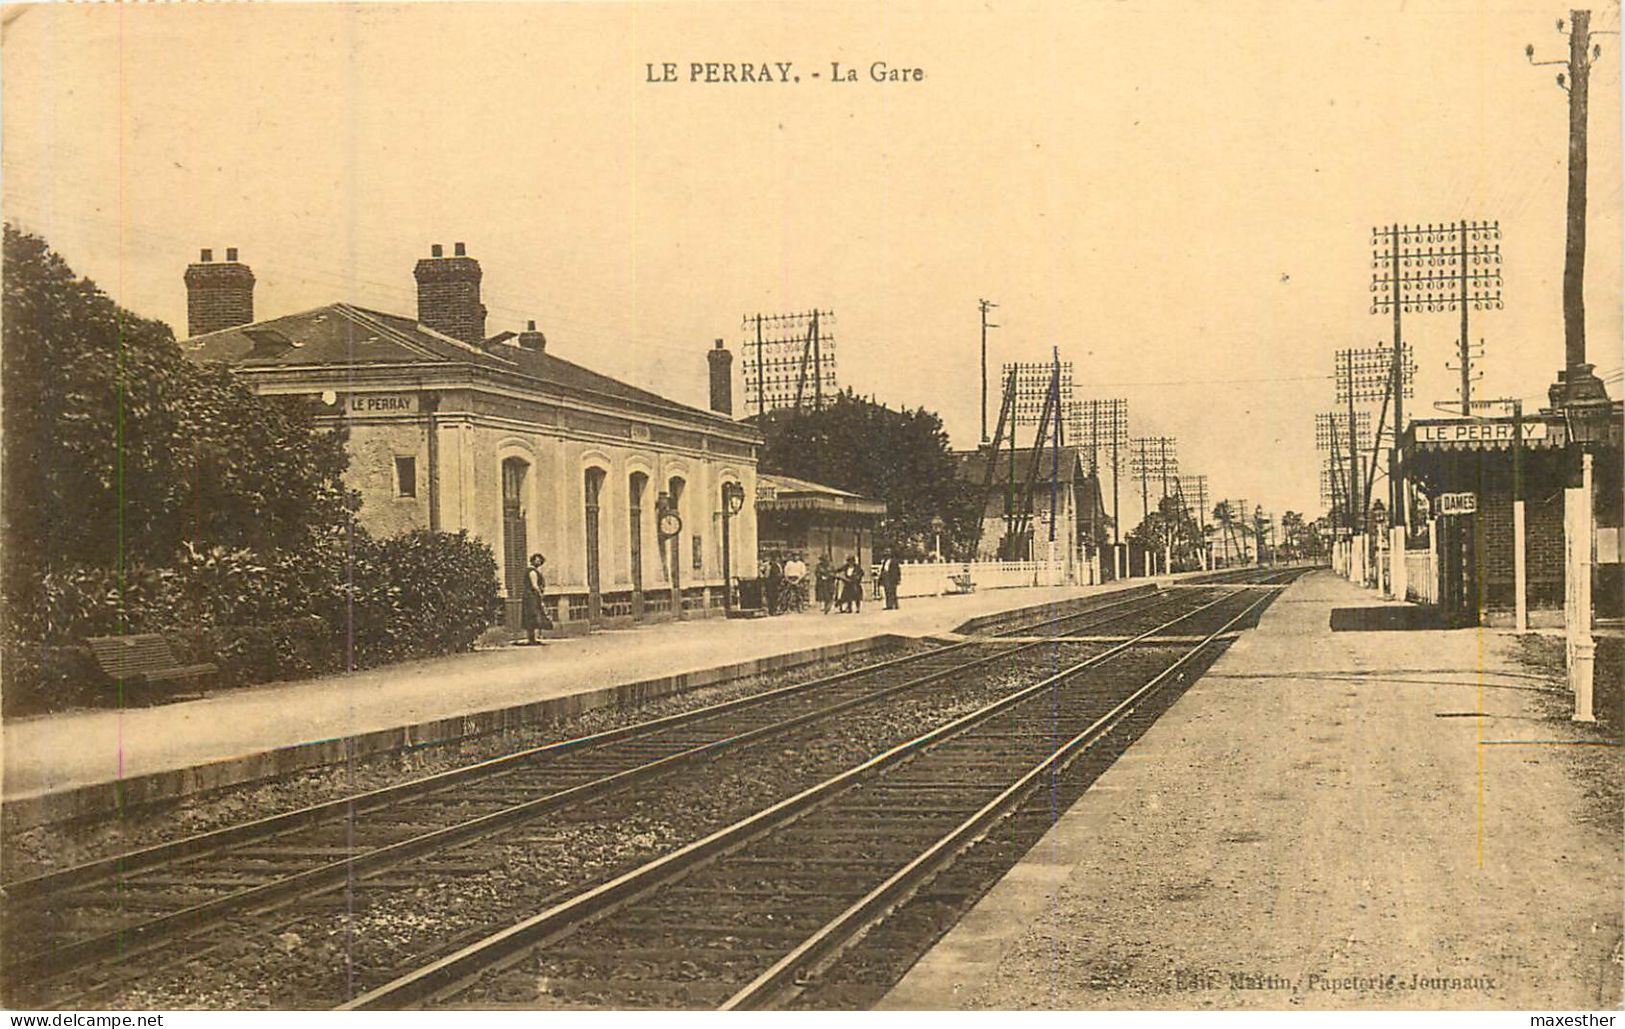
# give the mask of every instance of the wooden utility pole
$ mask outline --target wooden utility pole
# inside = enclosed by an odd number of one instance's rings
[[[822,366],[821,343],[819,324],[819,312],[815,309],[812,315],[810,330],[814,367],[815,405],[815,411],[821,411],[823,398],[822,387]]]
[[[1401,464],[1400,437],[1404,429],[1403,406],[1403,358],[1404,348],[1402,338],[1403,283],[1401,265],[1400,227],[1396,224],[1392,228],[1392,259],[1395,295],[1392,306],[1393,322],[1393,348],[1390,371],[1394,409],[1394,431],[1389,456],[1390,499],[1389,510],[1389,527],[1403,525],[1404,513],[1398,509],[1402,503],[1404,474]]]
[[[979,299],[978,303],[981,317],[981,439],[984,444],[988,442],[987,423],[988,369],[987,354],[987,329],[999,327],[986,321],[990,309],[999,305],[985,299]]]
[[[1471,411],[1471,347],[1469,331],[1469,252],[1468,223],[1464,218],[1459,225],[1461,254],[1459,270],[1460,286],[1460,325],[1459,354],[1461,382],[1460,388],[1461,412],[1464,417],[1469,416]]]
[[[1359,535],[1363,519],[1363,509],[1360,503],[1358,446],[1354,383],[1353,379],[1354,363],[1351,356],[1345,366],[1349,436],[1350,473],[1349,508],[1349,527],[1351,531],[1351,537]]]
[[[756,372],[758,400],[758,417],[765,416],[765,382],[764,341],[762,327],[763,316],[759,313],[755,315],[757,369]]]
[[[1569,370],[1586,365],[1583,283],[1586,243],[1587,177],[1587,117],[1590,62],[1592,57],[1590,43],[1589,10],[1572,10],[1569,38],[1569,168],[1567,202],[1565,262],[1563,277],[1563,301],[1566,365]]]

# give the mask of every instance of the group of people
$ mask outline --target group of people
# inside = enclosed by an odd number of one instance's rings
[[[838,568],[834,567],[828,555],[822,555],[815,572],[816,594],[825,615],[834,609],[841,613],[856,613],[861,611],[865,579],[864,571],[855,556],[849,556],[844,564]],[[901,576],[900,565],[889,551],[875,570],[876,583],[885,594],[885,609],[897,609],[897,592]]]
[[[813,575],[816,599],[826,615],[833,609],[841,613],[860,613],[863,598],[865,574],[855,555],[850,555],[840,567],[834,567],[828,553],[820,556]],[[764,562],[763,573],[769,610],[774,614],[800,605],[791,603],[793,598],[803,599],[808,569],[801,553],[791,553],[783,563],[771,558]],[[538,552],[530,555],[522,601],[522,624],[527,633],[526,645],[538,645],[537,632],[554,628],[542,598],[546,584],[543,568],[546,559]],[[901,577],[901,568],[894,555],[888,550],[875,571],[876,584],[885,596],[885,609],[898,609],[897,592]]]
[[[793,610],[799,610],[805,606],[805,585],[808,569],[800,554],[792,553],[782,564],[775,556],[764,559],[759,566],[759,575],[764,585],[764,599],[770,614],[778,614]]]

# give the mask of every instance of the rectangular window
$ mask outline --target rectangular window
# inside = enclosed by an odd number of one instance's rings
[[[698,572],[702,570],[703,566],[703,541],[701,535],[695,534],[692,538],[692,561],[694,571]]]
[[[396,496],[401,497],[417,497],[417,490],[415,463],[415,456],[399,456],[395,458]]]

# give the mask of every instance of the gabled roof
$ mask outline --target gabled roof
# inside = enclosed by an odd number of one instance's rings
[[[183,342],[182,348],[195,361],[219,361],[239,366],[258,366],[368,363],[431,360],[469,361],[491,365],[501,364],[483,350],[420,325],[411,319],[340,302],[309,310],[197,336]]]
[[[985,479],[988,460],[986,447],[970,451],[956,451],[951,454],[957,465],[957,475],[961,480],[981,484]],[[1080,447],[1062,446],[1058,456],[1058,482],[1069,483],[1084,477],[1086,473]],[[1046,445],[1039,453],[1035,482],[1049,483],[1057,464],[1055,448]],[[1015,451],[1015,481],[1025,484],[1033,459],[1034,447],[1018,447]],[[1009,482],[1010,450],[1002,447],[994,459],[994,481]]]
[[[223,362],[244,370],[323,366],[417,363],[462,364],[522,377],[572,392],[636,403],[681,418],[726,425],[748,434],[753,431],[723,415],[685,405],[588,369],[547,352],[525,349],[507,342],[514,334],[498,335],[484,347],[473,346],[404,317],[342,302],[194,337],[180,344],[193,362]]]

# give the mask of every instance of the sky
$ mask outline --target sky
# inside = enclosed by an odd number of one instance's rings
[[[483,267],[489,334],[537,320],[555,353],[696,406],[706,405],[705,350],[720,336],[738,353],[746,314],[833,309],[839,383],[891,405],[937,410],[958,448],[980,437],[979,297],[995,301],[989,362],[1070,360],[1077,397],[1126,397],[1132,436],[1174,436],[1181,472],[1207,475],[1210,494],[1281,510],[1320,512],[1313,414],[1333,408],[1333,352],[1390,340],[1391,318],[1369,311],[1372,226],[1494,219],[1502,228],[1505,309],[1473,315],[1484,349],[1475,396],[1542,398],[1560,363],[1568,99],[1549,68],[1526,62],[1566,57],[1565,4],[1527,0],[1371,2],[993,2],[977,3],[692,3],[50,5],[1,11],[0,210],[133,310],[185,330],[184,266],[203,248],[237,247],[257,274],[256,316],[271,317],[341,300],[407,315],[415,311],[412,265],[436,243],[464,242]],[[1592,78],[1587,323],[1591,358],[1605,374],[1621,366],[1620,40],[1607,34]],[[1419,368],[1413,417],[1455,399],[1457,315],[1407,317]],[[790,63],[799,83],[692,83],[693,62]],[[869,82],[875,61],[925,71],[921,81]],[[1618,31],[1618,5],[1598,6],[1592,28]],[[831,82],[831,61],[858,70],[859,83]],[[647,82],[666,61],[678,65],[678,82]],[[1124,482],[1125,523],[1138,520]]]

